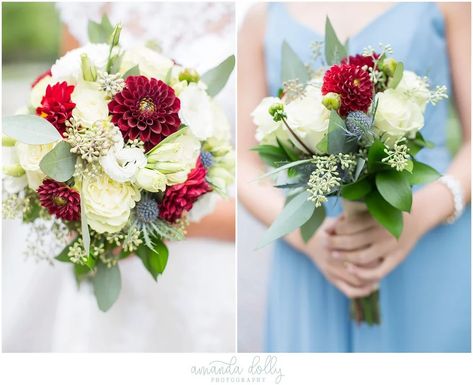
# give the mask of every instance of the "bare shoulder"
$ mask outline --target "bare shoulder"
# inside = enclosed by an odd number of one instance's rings
[[[243,34],[254,35],[260,35],[260,36],[264,33],[266,22],[266,12],[267,7],[266,3],[258,3],[250,8],[245,17],[243,21],[241,30]]]
[[[471,13],[471,2],[438,2],[437,4],[439,8],[443,14],[447,22],[452,23],[460,21],[469,21]]]

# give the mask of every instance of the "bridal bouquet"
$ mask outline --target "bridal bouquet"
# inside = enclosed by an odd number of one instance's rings
[[[3,118],[3,146],[10,147],[12,161],[4,167],[4,217],[19,217],[38,231],[31,236],[33,253],[55,241],[63,244],[55,259],[72,264],[78,281],[91,279],[99,308],[104,311],[110,308],[120,294],[121,282],[118,261],[131,255],[137,255],[155,280],[164,271],[168,258],[167,240],[183,240],[189,220],[197,220],[212,211],[217,195],[225,195],[234,178],[234,156],[230,140],[230,126],[223,112],[213,98],[224,86],[234,67],[233,55],[201,77],[195,70],[180,66],[172,60],[145,46],[124,50],[119,43],[121,25],[113,27],[105,16],[100,23],[89,22],[90,44],[67,53],[33,83],[28,105],[18,115]],[[68,238],[70,243],[62,250]]]
[[[322,69],[304,65],[287,43],[282,43],[282,87],[278,96],[264,98],[252,115],[257,128],[256,137],[260,144],[254,150],[273,169],[262,177],[278,174],[279,178],[275,187],[288,191],[285,207],[265,234],[260,246],[265,245],[299,228],[302,237],[307,243],[325,218],[325,204],[330,196],[344,199],[345,215],[354,215],[361,210],[368,210],[372,217],[397,238],[401,235],[403,224],[403,212],[410,212],[412,200],[412,186],[430,182],[439,177],[438,171],[414,159],[418,151],[431,145],[419,132],[424,124],[424,115],[427,104],[434,105],[447,96],[445,86],[430,87],[428,79],[405,69],[403,63],[393,59],[391,46],[381,44],[378,52],[369,46],[360,54],[349,56],[347,44],[341,44],[327,18],[325,44],[315,43],[313,47],[315,59],[320,58],[323,46],[325,53]],[[356,321],[371,324],[380,324],[379,293],[375,292],[366,298],[358,298],[352,301],[352,316]]]

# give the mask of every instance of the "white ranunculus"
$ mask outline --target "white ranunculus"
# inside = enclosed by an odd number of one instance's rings
[[[19,162],[21,166],[25,171],[29,188],[36,190],[41,184],[46,175],[41,170],[39,165],[41,160],[47,153],[53,149],[57,142],[48,144],[38,145],[33,145],[17,142],[15,146]]]
[[[423,113],[427,104],[430,98],[430,92],[427,83],[420,77],[412,71],[404,71],[403,76],[396,88],[396,91],[405,93],[405,94],[420,107]]]
[[[330,111],[325,108],[322,103],[322,96],[318,87],[308,87],[305,96],[294,100],[287,104],[285,110],[287,117],[287,121],[289,126],[303,143],[312,151],[316,153],[316,147],[327,133],[330,115]],[[301,144],[289,133],[289,138],[294,145],[302,151],[307,152]]]
[[[179,113],[181,119],[189,128],[196,138],[204,140],[213,135],[214,130],[213,121],[212,101],[206,92],[195,83],[192,83],[180,93],[179,98],[181,102],[181,107]]]
[[[96,176],[85,176],[80,187],[81,191],[81,200],[83,200],[87,221],[91,228],[99,233],[107,232],[112,233],[120,231],[127,223],[132,209],[140,198],[140,191],[129,182],[123,183],[117,182],[109,178],[106,173]]]
[[[282,121],[275,122],[272,117],[269,113],[269,109],[272,105],[277,103],[281,103],[281,99],[274,97],[265,97],[260,103],[254,110],[251,114],[253,121],[256,126],[256,138],[258,142],[265,144],[276,144],[276,137],[283,132]]]
[[[198,222],[205,217],[210,214],[215,210],[216,205],[218,201],[222,199],[216,192],[210,192],[203,195],[194,203],[192,208],[188,214],[188,218],[190,222]]]
[[[375,128],[382,134],[386,134],[394,138],[398,138],[412,135],[423,127],[424,123],[423,109],[404,92],[397,89],[388,89],[382,93],[378,93],[378,104],[375,116]]]
[[[155,78],[161,80],[165,80],[166,76],[173,65],[173,61],[170,59],[151,49],[144,46],[139,46],[126,51],[124,54],[121,64],[120,72],[123,73],[135,66],[139,65],[140,74],[149,78]]]
[[[111,148],[105,156],[101,157],[99,161],[102,167],[109,177],[115,181],[122,183],[129,181],[133,181],[135,176],[140,169],[146,166],[147,160],[142,149],[136,148],[124,147],[124,143],[120,133],[119,134],[120,140]]]
[[[91,64],[95,66],[97,70],[104,70],[106,65],[109,53],[109,44],[89,44],[70,51],[60,58],[56,62],[51,68],[52,78],[52,83],[65,81],[69,84],[75,85],[75,84],[83,79],[83,76],[81,66],[81,54],[86,53]]]
[[[72,112],[72,116],[77,120],[81,121],[86,126],[91,127],[96,121],[105,120],[108,116],[108,104],[100,90],[97,83],[84,81],[80,81],[75,87],[71,96],[72,101],[77,104],[76,105]]]
[[[186,180],[189,172],[195,167],[201,148],[200,142],[186,127],[169,136],[161,142],[152,150],[147,155],[148,163],[147,168],[156,170],[165,175],[167,185],[172,185],[182,183]]]
[[[52,84],[52,80],[51,76],[46,76],[38,82],[32,89],[30,95],[30,102],[31,106],[35,109],[41,105],[42,98],[45,96],[47,86],[51,84]]]

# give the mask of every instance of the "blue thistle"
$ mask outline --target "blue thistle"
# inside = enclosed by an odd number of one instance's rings
[[[353,111],[348,114],[346,120],[346,124],[347,130],[350,136],[354,137],[359,142],[364,142],[368,145],[373,141],[373,137],[374,133],[372,131],[372,118],[366,114],[360,111]]]
[[[210,152],[206,151],[202,151],[201,154],[201,159],[203,166],[207,169],[208,169],[213,165],[214,159],[213,155]]]
[[[136,215],[139,222],[145,223],[149,223],[156,220],[159,214],[159,210],[157,201],[148,197],[144,197],[143,199],[139,201],[136,205]]]

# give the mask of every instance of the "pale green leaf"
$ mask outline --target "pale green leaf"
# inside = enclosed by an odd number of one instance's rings
[[[307,222],[304,223],[300,228],[301,237],[306,244],[309,241],[324,220],[326,216],[325,208],[322,204],[322,206],[315,208],[314,212]]]
[[[282,45],[281,58],[282,58],[281,69],[281,78],[282,82],[284,82],[297,79],[303,84],[307,83],[309,79],[309,75],[306,67],[302,61],[299,57],[285,40]]]
[[[328,17],[327,16],[325,26],[325,58],[328,65],[332,65],[340,63],[343,58],[348,56],[347,48],[348,46],[348,40],[346,46],[342,44],[338,38]]]
[[[99,309],[105,312],[115,303],[118,298],[121,288],[121,277],[119,268],[117,264],[110,267],[110,268],[102,263],[97,264],[97,271],[93,279],[94,292]]]
[[[389,79],[388,83],[388,87],[394,89],[395,89],[400,82],[403,76],[404,68],[404,66],[402,62],[398,62],[395,70],[393,76]]]
[[[2,118],[2,123],[3,133],[15,139],[20,142],[27,144],[33,144],[37,145],[42,144],[47,144],[62,140],[61,136],[57,130],[50,122],[45,119],[35,115],[16,115],[12,116],[9,116]]]
[[[75,167],[77,155],[70,152],[71,146],[66,142],[62,141],[56,145],[53,149],[44,156],[40,162],[40,168],[46,175],[55,180],[60,182],[64,182],[68,180],[72,177],[75,170]]]
[[[123,77],[125,80],[130,76],[139,76],[140,74],[140,72],[139,65],[135,65],[129,69],[124,73]]]
[[[216,95],[223,89],[229,78],[234,68],[235,64],[235,56],[231,55],[221,63],[219,65],[203,74],[201,78],[203,82],[207,85],[207,93],[212,97]]]

